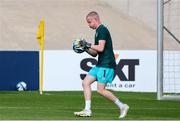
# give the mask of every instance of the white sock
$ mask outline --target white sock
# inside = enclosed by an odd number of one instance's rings
[[[85,110],[91,110],[91,100],[86,100],[85,103]]]
[[[114,102],[120,109],[122,108],[124,104],[118,99]]]

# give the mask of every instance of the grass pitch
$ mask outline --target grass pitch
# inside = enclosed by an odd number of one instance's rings
[[[95,92],[93,92],[92,105],[93,117],[77,117],[73,115],[73,112],[83,110],[84,106],[83,92],[44,92],[43,96],[36,92],[31,92],[0,92],[0,120],[118,120],[119,112],[118,108],[111,102],[105,99],[99,95]],[[114,92],[114,94],[120,98],[123,102],[127,103],[130,107],[129,113],[125,119],[130,120],[150,120],[148,119],[155,120],[180,120],[180,101],[156,101],[156,93],[145,93],[123,92]]]

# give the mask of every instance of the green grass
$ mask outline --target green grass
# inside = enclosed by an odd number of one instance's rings
[[[75,117],[73,114],[74,111],[80,111],[84,106],[83,92],[45,92],[42,96],[37,92],[0,92],[0,120],[118,120],[119,111],[117,107],[111,102],[105,99],[99,95],[95,92],[93,92],[92,105],[93,117]],[[123,102],[127,103],[130,107],[129,113],[125,119],[132,120],[150,120],[148,119],[155,120],[180,120],[180,101],[156,101],[156,93],[144,93],[122,92],[114,92],[114,94],[120,98]]]

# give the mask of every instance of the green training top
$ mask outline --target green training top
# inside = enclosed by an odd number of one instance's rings
[[[107,28],[103,25],[102,24],[96,29],[95,38],[95,45],[98,45],[99,40],[104,40],[106,41],[104,51],[102,52],[98,52],[98,64],[96,66],[100,67],[115,68],[116,66],[115,58],[113,50],[112,41],[110,33]]]

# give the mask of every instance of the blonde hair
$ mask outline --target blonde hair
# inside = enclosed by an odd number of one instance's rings
[[[86,17],[86,18],[91,17],[93,17],[99,19],[99,15],[96,11],[92,11],[88,13]]]

